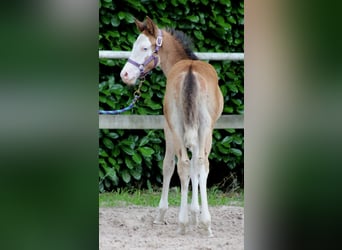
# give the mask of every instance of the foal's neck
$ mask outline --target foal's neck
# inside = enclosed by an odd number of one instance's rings
[[[167,31],[163,30],[163,43],[162,47],[159,52],[160,60],[160,67],[163,71],[166,77],[171,68],[178,62],[182,60],[190,59],[184,50],[184,49],[180,43],[169,33]]]

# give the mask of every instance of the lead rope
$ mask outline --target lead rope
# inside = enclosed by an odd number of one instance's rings
[[[143,82],[145,81],[145,77],[144,77],[142,78],[141,78],[139,83],[138,88],[134,93],[134,98],[130,104],[130,105],[124,108],[116,110],[108,110],[110,111],[100,110],[97,112],[100,114],[111,115],[115,115],[120,114],[133,108],[135,104],[138,100],[140,98],[141,94],[140,90]]]

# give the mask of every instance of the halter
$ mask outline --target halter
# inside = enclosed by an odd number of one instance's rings
[[[140,72],[140,74],[139,78],[144,78],[149,72],[150,71],[144,72],[144,68],[153,60],[154,60],[154,65],[152,69],[151,70],[157,66],[158,62],[158,56],[155,56],[159,53],[158,52],[162,45],[162,32],[159,28],[158,30],[158,35],[156,41],[156,45],[155,49],[150,57],[149,57],[141,64],[140,64],[133,60],[129,58],[128,61],[130,63],[139,68]]]

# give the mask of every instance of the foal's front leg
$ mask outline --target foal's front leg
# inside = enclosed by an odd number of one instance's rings
[[[170,181],[173,173],[174,172],[175,164],[174,154],[172,152],[166,151],[163,164],[163,182],[162,193],[161,198],[159,204],[158,214],[155,220],[154,221],[155,224],[167,224],[166,220],[164,219],[166,211],[167,211],[168,207],[168,197]]]
[[[172,140],[172,136],[168,127],[165,127],[164,131],[166,144],[166,151],[163,163],[163,185],[161,198],[159,204],[158,214],[155,220],[154,221],[155,224],[167,224],[167,223],[164,217],[166,212],[168,208],[168,197],[170,181],[175,167],[175,157],[174,148]]]

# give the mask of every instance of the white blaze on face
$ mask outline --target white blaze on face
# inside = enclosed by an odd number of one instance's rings
[[[139,64],[143,64],[146,59],[150,56],[152,55],[152,45],[150,41],[146,35],[142,34],[140,34],[137,39],[133,46],[132,53],[131,51],[130,59],[134,61]],[[135,83],[137,79],[140,75],[140,71],[138,67],[128,62],[127,61],[120,74],[121,79],[127,84],[130,85],[136,84]]]

